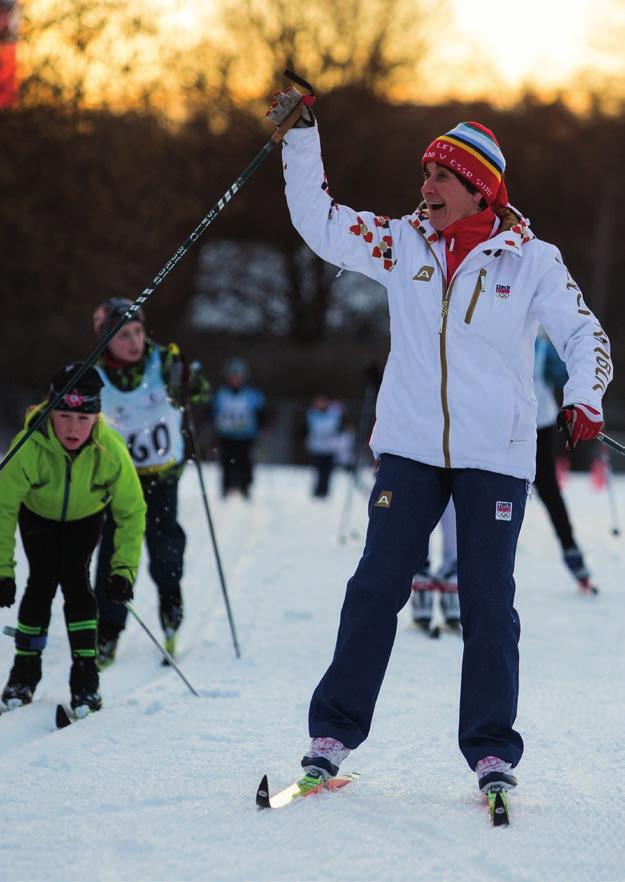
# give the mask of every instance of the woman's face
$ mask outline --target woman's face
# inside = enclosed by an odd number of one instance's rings
[[[448,168],[433,162],[428,162],[424,171],[424,182],[421,189],[422,195],[428,206],[430,221],[435,230],[440,231],[459,220],[479,212],[479,203],[482,197],[480,192],[470,193],[466,188]]]
[[[115,360],[127,363],[136,363],[143,357],[145,346],[145,331],[142,323],[138,321],[131,321],[126,324],[113,338],[108,345],[109,351]]]
[[[54,409],[51,413],[51,419],[54,432],[62,446],[69,451],[74,451],[80,448],[90,438],[93,427],[98,418],[97,414],[76,413],[69,411],[63,411]]]

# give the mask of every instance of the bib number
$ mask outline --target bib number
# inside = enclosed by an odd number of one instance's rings
[[[156,457],[163,458],[167,455],[171,447],[171,440],[169,427],[164,423],[158,423],[149,430],[130,434],[127,441],[127,447],[134,462],[139,465],[145,463],[148,459]]]

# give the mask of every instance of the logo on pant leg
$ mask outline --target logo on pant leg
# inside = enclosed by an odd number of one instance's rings
[[[497,501],[496,504],[495,520],[511,521],[512,515],[512,503],[507,501]]]
[[[390,508],[393,494],[393,491],[386,491],[381,491],[377,500],[374,504],[377,508],[378,507]]]

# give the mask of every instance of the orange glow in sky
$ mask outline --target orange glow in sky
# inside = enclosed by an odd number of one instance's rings
[[[511,93],[529,84],[539,90],[553,90],[567,85],[570,78],[584,67],[588,60],[587,45],[593,11],[602,0],[550,0],[523,0],[519,4],[508,0],[451,0],[452,24],[434,35],[435,50],[431,68],[436,74],[431,85],[437,95],[453,93],[459,97],[488,94],[494,83]],[[192,39],[207,21],[219,0],[148,0],[160,9],[163,20],[177,31],[182,39]]]
[[[609,82],[616,92],[617,79],[625,91],[625,57],[620,50],[619,34],[625,34],[625,0],[525,0],[515,3],[510,0],[448,0],[452,20],[446,23],[434,14],[424,15],[422,24],[434,49],[413,78],[410,71],[388,96],[395,99],[430,103],[451,98],[462,100],[482,98],[499,105],[512,103],[529,88],[547,99],[560,90],[567,90],[571,101],[582,77],[590,71],[605,71],[611,66]],[[158,25],[159,36],[173,49],[183,51],[204,38],[219,40],[220,26],[216,19],[221,0],[134,0],[137,12],[149,12]],[[139,49],[133,71],[136,77],[158,76],[159,47],[146,39],[131,50]],[[86,85],[88,94],[97,100],[104,84],[110,83],[106,56],[91,65]],[[604,22],[600,37],[612,35],[617,44],[616,52],[609,53],[597,48],[598,22]],[[41,12],[55,7],[55,0],[31,0],[31,4]],[[204,60],[208,66],[211,62],[210,51]],[[431,0],[434,10],[439,0]],[[40,41],[45,48],[47,37]]]
[[[510,87],[526,81],[532,81],[548,87],[560,85],[584,65],[586,44],[592,0],[524,0],[520,3],[498,2],[491,0],[453,0],[457,30],[472,42],[493,64],[499,76]]]

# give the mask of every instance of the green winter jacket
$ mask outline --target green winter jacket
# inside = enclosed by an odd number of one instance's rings
[[[46,420],[10,461],[0,473],[0,577],[14,577],[15,565],[14,557],[16,525],[21,504],[43,518],[62,522],[86,518],[100,511],[109,504],[116,527],[111,572],[119,574],[133,582],[137,573],[145,525],[146,504],[137,474],[123,439],[100,418],[94,426],[91,438],[74,458],[65,450],[55,435],[50,420]],[[34,418],[44,405],[40,405],[27,415],[26,426]],[[11,447],[18,443],[27,427],[12,440]]]

